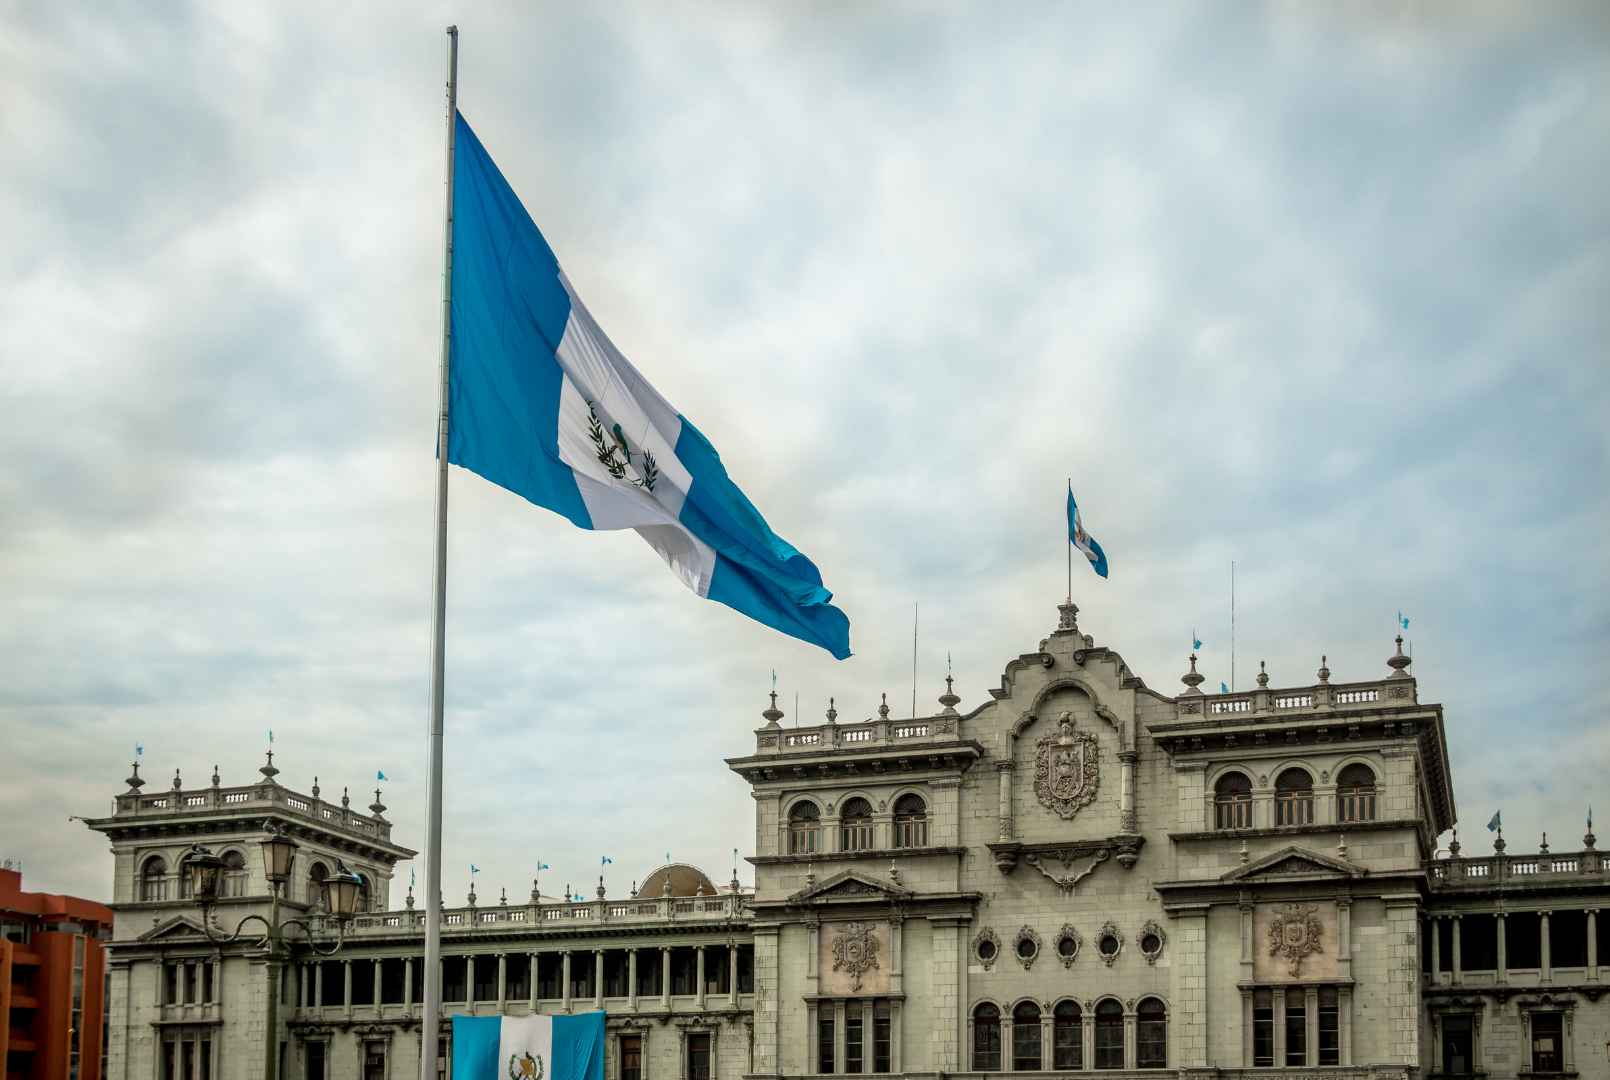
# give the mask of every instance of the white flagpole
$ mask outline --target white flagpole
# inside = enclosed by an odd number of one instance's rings
[[[436,1080],[441,1004],[440,952],[442,795],[448,487],[449,383],[453,233],[454,152],[456,120],[457,26],[447,27],[449,41],[448,72],[446,87],[446,126],[447,134],[442,294],[439,428],[438,432],[431,705],[428,738],[429,801],[425,844],[426,910],[420,1080]]]

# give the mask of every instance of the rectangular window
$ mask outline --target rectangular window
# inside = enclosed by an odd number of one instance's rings
[[[1215,824],[1217,829],[1243,829],[1252,827],[1252,804],[1250,795],[1237,795],[1218,798],[1215,803]]]
[[[710,1070],[711,1036],[707,1033],[695,1033],[687,1035],[687,1054],[688,1080],[710,1080]]]
[[[818,1057],[817,1072],[824,1074],[831,1074],[835,1072],[835,1018],[832,1002],[824,1002],[818,1009],[817,1035],[818,1039]]]
[[[1339,992],[1333,988],[1320,989],[1318,1016],[1318,1064],[1322,1066],[1339,1065]]]
[[[184,963],[183,968],[183,1000],[185,1004],[194,1004],[199,1002],[197,983],[197,965],[193,963]]]
[[[1041,1067],[1041,1026],[1037,1015],[1031,1020],[1014,1018],[1012,1030],[1012,1068],[1017,1071],[1038,1071]]]
[[[1124,1069],[1124,1026],[1120,1016],[1111,1020],[1098,1014],[1095,1029],[1095,1069]]]
[[[1305,1004],[1305,990],[1289,990],[1286,995],[1285,1018],[1285,1030],[1286,1042],[1285,1065],[1307,1065],[1307,1034]]]
[[[891,1066],[891,1007],[888,1001],[881,1000],[874,1003],[873,1036],[873,1073],[889,1073]]]
[[[194,1058],[195,1043],[186,1041],[179,1044],[179,1053],[181,1068],[181,1080],[195,1080]]]
[[[1305,791],[1289,791],[1277,792],[1275,801],[1276,825],[1283,826],[1311,824],[1313,820],[1313,795],[1311,790]]]
[[[466,956],[450,956],[442,958],[442,1001],[447,1002],[467,1002]],[[330,965],[326,964],[324,993],[326,1004],[331,1003]],[[338,998],[341,992],[338,983],[334,993]]]
[[[166,1041],[162,1043],[163,1065],[162,1080],[179,1080],[178,1066],[177,1064],[179,1048],[178,1043],[171,1041]]]
[[[1272,992],[1267,990],[1255,991],[1253,1014],[1253,1066],[1258,1067],[1272,1067],[1274,1063],[1274,1042],[1273,1038],[1274,1018]]]
[[[378,1041],[372,1041],[364,1044],[364,1065],[363,1080],[386,1080],[386,1043]]]
[[[738,949],[738,990],[740,994],[754,993],[754,954],[752,945],[739,944]]]
[[[1077,1019],[1059,1012],[1054,1023],[1053,1048],[1053,1067],[1057,1069],[1079,1069],[1082,1064],[1082,1026]]]
[[[620,1080],[642,1080],[642,1037],[638,1035],[623,1035],[620,1039],[620,1057],[621,1061]]]
[[[853,1074],[864,1072],[863,1033],[863,1008],[860,1000],[852,1000],[845,1002],[845,1072]]]
[[[474,1001],[482,1002],[494,1002],[498,1000],[497,985],[497,973],[498,957],[489,955],[484,955],[467,958],[473,966]],[[573,960],[573,973],[575,969]]]
[[[367,958],[349,961],[352,988],[351,1000],[354,1005],[363,1006],[374,1005],[375,979],[375,967],[378,962]]]
[[[210,961],[202,965],[202,1002],[211,1003],[215,1000],[214,993],[214,966]],[[287,972],[293,972],[295,969],[287,969]]]
[[[199,1080],[211,1080],[211,1040],[202,1038],[198,1045],[198,1068],[197,1072]]]
[[[305,1044],[305,1080],[326,1080],[326,1043],[319,1041],[312,1041]]]
[[[1532,1070],[1538,1072],[1561,1071],[1563,1067],[1563,1031],[1562,1014],[1557,1012],[1537,1012],[1530,1014],[1532,1054]]]
[[[1447,1076],[1471,1076],[1475,1074],[1473,1055],[1473,1018],[1471,1014],[1445,1014],[1441,1021],[1443,1050],[1443,1074]]]

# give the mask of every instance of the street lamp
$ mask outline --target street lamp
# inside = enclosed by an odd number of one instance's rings
[[[345,924],[354,914],[363,880],[337,859],[335,873],[327,875],[319,884],[325,908],[336,921],[336,938],[322,943],[314,938],[314,926],[302,919],[279,920],[280,893],[290,878],[297,842],[270,823],[260,844],[270,891],[270,912],[267,918],[255,913],[244,916],[230,934],[213,933],[212,908],[218,897],[219,876],[225,862],[206,847],[193,845],[185,860],[192,896],[202,907],[202,928],[208,939],[219,946],[241,940],[245,925],[256,920],[264,929],[256,944],[266,952],[268,981],[264,1080],[277,1080],[279,1061],[277,1029],[280,969],[290,952],[283,932],[292,925],[301,928],[306,946],[317,955],[328,956],[338,952],[344,943]]]

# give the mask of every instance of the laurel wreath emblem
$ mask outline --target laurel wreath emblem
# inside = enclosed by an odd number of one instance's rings
[[[596,458],[614,479],[629,479],[633,484],[652,492],[659,477],[656,459],[650,451],[644,450],[638,454],[638,477],[627,477],[627,470],[632,464],[633,455],[618,424],[614,425],[613,440],[608,437],[596,413],[594,402],[588,402],[589,416],[588,425],[589,437],[595,448]]]

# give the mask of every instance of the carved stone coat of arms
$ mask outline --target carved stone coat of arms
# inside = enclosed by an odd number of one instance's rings
[[[1294,978],[1300,976],[1303,962],[1309,955],[1322,952],[1322,925],[1313,904],[1285,904],[1269,923],[1269,956],[1280,956],[1286,961],[1289,975]]]
[[[1064,711],[1059,715],[1057,731],[1042,737],[1037,744],[1034,787],[1035,795],[1045,807],[1065,819],[1071,819],[1079,810],[1093,801],[1099,786],[1099,745],[1093,735],[1075,730],[1070,712]]]
[[[852,922],[840,930],[832,946],[834,959],[832,966],[835,971],[843,970],[849,974],[852,980],[852,990],[859,991],[862,987],[863,976],[869,971],[880,967],[877,957],[879,941],[871,925],[860,922]]]

